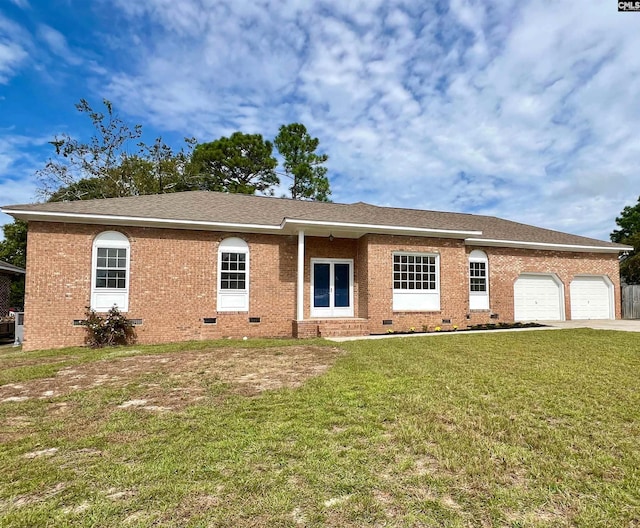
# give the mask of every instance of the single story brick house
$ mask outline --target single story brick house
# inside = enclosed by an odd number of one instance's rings
[[[22,275],[26,274],[24,269],[9,263],[0,260],[0,317],[4,317],[7,316],[10,307],[9,303],[11,287],[11,283],[16,276]]]
[[[24,350],[83,344],[85,306],[104,312],[115,304],[135,322],[138,342],[147,343],[227,337],[362,335],[406,330],[522,320],[552,320],[620,317],[618,254],[628,246],[548,230],[488,216],[381,207],[364,203],[343,204],[297,201],[288,199],[200,191],[72,202],[5,206],[2,211],[29,222]]]

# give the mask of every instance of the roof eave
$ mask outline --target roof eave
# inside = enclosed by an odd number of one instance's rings
[[[584,245],[564,244],[548,243],[525,241],[506,240],[473,238],[466,238],[465,244],[471,246],[478,246],[499,247],[542,250],[572,252],[597,253],[613,253],[618,254],[622,252],[629,251],[634,248],[622,245],[618,246],[596,246]]]
[[[281,227],[277,225],[247,224],[236,223],[154,218],[127,216],[93,214],[81,213],[61,213],[57,212],[2,209],[5,213],[22,220],[33,221],[75,223],[98,225],[110,225],[144,227],[214,231],[278,234],[281,234]]]
[[[309,230],[309,234],[313,235],[315,234],[327,236],[331,234],[338,235],[343,232],[348,233],[350,237],[355,237],[367,234],[386,234],[430,237],[464,239],[470,236],[477,236],[482,235],[482,231],[454,230],[387,225],[383,225],[356,223],[309,220],[304,220],[289,218],[285,218],[282,223],[283,230],[289,228],[293,231],[302,230]]]
[[[357,238],[365,234],[373,233],[463,239],[470,236],[482,236],[482,231],[436,229],[401,226],[340,222],[332,222],[286,218],[278,225],[249,224],[140,217],[97,214],[93,213],[75,213],[3,208],[2,211],[18,219],[30,221],[35,221],[76,223],[164,228],[263,233],[274,234],[294,233],[300,230],[309,230],[308,235],[327,236],[331,234],[352,238]]]
[[[311,236],[328,236],[332,234],[339,237],[356,238],[366,234],[379,234],[464,239],[466,245],[578,252],[605,253],[619,253],[632,250],[632,247],[623,245],[613,246],[597,246],[547,243],[523,241],[476,238],[482,236],[482,231],[440,229],[387,225],[309,220],[286,218],[279,225],[251,224],[143,217],[98,214],[92,213],[76,213],[7,208],[0,210],[18,219],[32,221],[78,223],[98,225],[109,225],[166,228],[192,230],[274,234],[288,234],[303,230]]]

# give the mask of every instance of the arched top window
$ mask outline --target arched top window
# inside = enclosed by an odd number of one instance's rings
[[[488,258],[485,252],[480,250],[473,250],[469,255],[469,302],[471,310],[489,310],[489,273]]]
[[[91,308],[100,312],[109,311],[115,304],[121,312],[128,312],[130,253],[130,243],[128,238],[122,233],[115,231],[105,231],[96,236],[93,243],[92,256],[92,275]]]
[[[222,240],[218,249],[217,311],[240,311],[247,312],[249,308],[249,248],[246,242],[240,238],[233,237]]]
[[[103,243],[108,244],[112,246],[119,247],[129,247],[129,240],[126,235],[120,232],[116,231],[106,231],[97,235],[94,240],[94,245],[97,243]]]
[[[249,248],[247,243],[243,239],[235,237],[230,237],[232,238],[227,238],[221,241],[219,247],[219,251],[235,251],[247,253],[249,252]]]
[[[469,257],[470,260],[479,261],[488,261],[488,258],[485,252],[481,250],[474,250],[470,252]]]

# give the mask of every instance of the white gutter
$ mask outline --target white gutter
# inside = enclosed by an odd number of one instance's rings
[[[482,235],[482,231],[452,230],[400,226],[338,222],[310,220],[304,220],[285,218],[280,226],[284,228],[287,225],[303,227],[325,227],[349,230],[362,230],[367,233],[384,233],[395,232],[404,234],[431,235],[447,237],[458,237],[463,238],[474,235]]]
[[[471,246],[483,246],[582,252],[615,253],[632,250],[632,246],[614,247],[562,244],[493,239],[473,238],[482,235],[482,231],[452,230],[340,222],[330,222],[284,218],[280,225],[269,225],[171,219],[85,213],[77,213],[8,209],[1,208],[0,211],[16,217],[23,217],[29,220],[56,221],[78,223],[122,225],[127,226],[158,227],[185,229],[199,228],[203,230],[213,230],[280,234],[288,226],[299,228],[309,227],[341,229],[347,231],[362,231],[362,234],[368,233],[395,234],[465,239],[465,244]]]
[[[580,252],[611,253],[618,253],[634,249],[630,246],[618,247],[579,245],[550,243],[492,239],[468,238],[464,240],[466,245],[475,246],[505,247],[512,248],[547,250],[569,251]]]
[[[116,225],[157,226],[188,229],[192,228],[246,231],[271,232],[275,233],[280,232],[288,226],[299,228],[304,227],[333,228],[337,229],[361,231],[365,233],[389,233],[408,234],[457,238],[482,235],[482,231],[465,231],[368,224],[340,222],[327,222],[312,220],[301,220],[286,218],[278,225],[247,224],[241,223],[186,220],[98,214],[92,213],[75,213],[8,209],[1,210],[8,214],[33,220],[39,220],[50,221],[54,220],[81,223],[104,223]]]
[[[157,218],[98,214],[88,213],[68,213],[22,210],[5,209],[0,209],[4,213],[14,216],[23,216],[31,220],[39,220],[52,221],[56,220],[77,223],[95,223],[119,225],[152,226],[172,227],[186,229],[196,227],[214,230],[218,229],[235,230],[268,231],[277,232],[283,228],[278,225],[244,224],[240,223],[185,220]]]

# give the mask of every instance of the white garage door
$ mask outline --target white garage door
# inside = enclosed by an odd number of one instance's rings
[[[612,287],[605,277],[599,276],[594,277],[577,277],[570,283],[571,307],[571,319],[608,319],[613,318],[612,301]]]
[[[553,276],[548,275],[521,274],[514,284],[514,306],[515,312],[514,317],[516,321],[543,320],[562,320],[562,310],[561,306],[562,298],[560,285]]]

